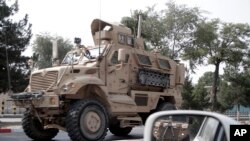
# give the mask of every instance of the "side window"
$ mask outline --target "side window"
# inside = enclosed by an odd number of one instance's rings
[[[152,65],[150,60],[149,56],[144,55],[140,54],[137,54],[137,56],[138,60],[141,65],[151,66]]]
[[[201,136],[199,137],[203,140],[213,141],[217,131],[218,125],[219,127],[219,122],[218,120],[211,117],[208,117],[203,127],[202,126],[202,130],[199,136]]]
[[[119,64],[118,59],[118,51],[115,51],[112,56],[111,61],[112,64]]]
[[[131,36],[127,36],[127,44],[131,46],[135,45],[134,44],[134,38]]]
[[[126,36],[122,34],[118,34],[118,40],[120,44],[125,44],[126,42]]]
[[[111,61],[112,64],[118,64],[121,62],[118,62],[118,51],[115,51],[112,56]],[[129,58],[129,54],[126,54],[125,57],[125,63],[128,63]]]
[[[158,61],[160,68],[165,69],[169,69],[167,70],[171,69],[171,68],[170,64],[168,60],[158,59]]]
[[[126,54],[125,59],[125,63],[128,63],[129,58],[129,54]]]
[[[220,124],[218,129],[217,130],[215,141],[227,141],[226,134],[225,136],[225,131],[222,125],[223,124]]]

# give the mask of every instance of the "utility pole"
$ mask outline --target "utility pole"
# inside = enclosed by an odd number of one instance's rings
[[[8,84],[8,92],[12,93],[10,92],[12,92],[11,89],[12,89],[11,84],[10,74],[9,63],[8,55],[8,51],[6,43],[5,42],[6,56],[6,66],[7,70]],[[5,38],[6,38],[6,37],[5,36]]]
[[[4,36],[5,41],[4,39],[4,44],[6,52],[6,66],[7,72],[8,86],[8,93],[12,93],[12,89],[11,91],[12,88],[11,83],[10,72],[9,63],[8,50],[7,43],[6,34],[6,30]]]

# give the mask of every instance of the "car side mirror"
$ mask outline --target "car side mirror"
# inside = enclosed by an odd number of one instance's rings
[[[221,114],[210,112],[190,110],[174,110],[172,111],[163,111],[154,113],[149,116],[146,122],[144,130],[144,141],[160,141],[164,140],[169,141],[167,140],[182,141],[191,141],[196,140],[194,141],[207,140],[218,140],[229,141],[230,137],[229,132],[230,134],[229,128],[231,124],[241,124],[231,118]]]

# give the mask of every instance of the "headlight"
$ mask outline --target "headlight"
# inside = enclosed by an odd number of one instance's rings
[[[71,88],[75,88],[75,84],[74,83],[71,83],[63,85],[61,89],[64,91],[62,92],[68,92]]]

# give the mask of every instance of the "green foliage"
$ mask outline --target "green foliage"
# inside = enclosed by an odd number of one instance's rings
[[[37,35],[35,40],[33,44],[33,52],[34,50],[33,58],[36,63],[36,67],[39,69],[47,68],[52,66],[52,42],[53,40],[57,40],[58,50],[59,57],[58,57],[61,62],[67,52],[71,50],[73,46],[70,42],[69,40],[66,40],[59,36],[53,37],[47,34],[43,34],[41,35]]]
[[[197,64],[210,64],[214,65],[223,62],[227,63],[232,64],[239,62],[241,62],[245,54],[249,44],[250,30],[249,25],[245,24],[222,23],[217,19],[209,21],[204,21],[199,24],[197,30],[194,34],[195,38],[194,43],[195,46],[192,46],[185,48],[185,52],[182,57],[187,60],[191,60],[192,63]]]
[[[197,25],[203,17],[201,16],[201,12],[199,8],[188,8],[184,5],[177,5],[173,2],[170,1],[170,2],[166,4],[167,8],[168,9],[165,9],[163,13],[165,14],[163,19],[164,27],[166,30],[165,38],[169,44],[169,48],[172,48],[172,58],[177,58],[185,48],[192,46],[193,46],[193,42],[194,38],[193,34],[195,31],[197,27]]]
[[[190,60],[191,66],[191,70],[195,68],[196,64],[211,64],[215,66],[213,87],[212,92],[214,97],[212,99],[213,105],[213,109],[216,108],[217,100],[216,101],[217,95],[217,89],[219,76],[219,72],[220,64],[223,63],[234,65],[232,64],[237,64],[243,61],[247,51],[249,43],[250,31],[250,27],[248,24],[244,24],[222,23],[217,19],[213,19],[215,20],[207,21],[205,20],[197,26],[197,30],[194,34],[195,38],[194,43],[195,46],[191,46],[185,49],[183,56],[183,59]]]
[[[206,99],[203,104],[198,102],[203,98],[206,98],[207,94],[206,90],[203,87],[207,85],[212,86],[210,99],[212,103],[212,110],[219,108],[223,109],[231,106],[229,99],[227,103],[222,103],[218,104],[217,99],[217,94],[218,88],[221,84],[221,89],[228,88],[229,90],[224,90],[219,93],[224,97],[231,94],[229,94],[230,87],[226,87],[226,84],[220,80],[219,71],[223,62],[227,65],[235,66],[240,64],[246,68],[250,65],[250,52],[248,49],[250,41],[250,27],[248,24],[236,23],[224,23],[217,19],[213,19],[209,20],[201,15],[202,13],[199,8],[188,8],[184,5],[177,5],[171,1],[166,4],[166,9],[160,11],[156,11],[153,6],[148,8],[146,11],[141,12],[143,16],[142,31],[142,35],[146,40],[147,49],[153,49],[155,48],[160,49],[161,53],[167,56],[170,56],[174,59],[180,57],[185,60],[189,61],[191,70],[193,71],[197,65],[214,65],[215,69],[213,73],[205,74],[205,76],[210,76],[204,80],[203,80],[196,85],[193,91],[193,98],[197,101],[199,106],[202,108],[209,106]],[[137,27],[137,16],[139,12],[138,10],[133,12],[131,17],[124,17],[121,22],[129,27],[135,32]],[[242,86],[238,91],[244,92],[248,90]],[[191,91],[189,90],[184,90],[184,93]],[[185,98],[189,99],[186,94],[184,94]],[[248,85],[244,85],[244,87],[248,87]],[[188,107],[188,106],[184,103]]]
[[[13,92],[19,92],[24,90],[27,85],[28,82],[26,73],[28,68],[27,65],[27,57],[21,56],[21,52],[22,52],[26,49],[26,45],[28,44],[31,37],[32,36],[31,31],[31,24],[28,23],[28,17],[27,15],[22,19],[18,21],[14,21],[12,20],[12,16],[16,14],[18,11],[18,4],[16,0],[11,6],[10,4],[10,6],[6,4],[5,0],[0,0],[0,92],[5,92],[9,89],[8,86],[8,80],[6,60],[7,56],[5,55],[8,54],[8,58],[10,71],[11,84]],[[6,54],[6,50],[7,48],[7,52]]]
[[[210,104],[210,95],[211,87],[210,89],[212,81],[211,76],[212,78],[211,74],[213,73],[209,72],[205,72],[203,76],[199,78],[198,83],[199,84],[195,85],[193,93],[194,99],[195,102],[196,100],[196,106],[195,104],[196,109],[199,109],[200,110],[209,108]]]
[[[183,49],[189,46],[192,46],[193,40],[194,40],[192,35],[196,28],[197,24],[201,18],[200,14],[200,10],[197,8],[188,8],[184,5],[179,6],[173,3],[174,2],[170,2],[166,4],[166,10],[156,11],[154,6],[148,7],[146,11],[140,11],[136,10],[133,12],[131,17],[123,17],[121,22],[130,28],[131,28],[134,34],[137,30],[137,16],[140,12],[143,16],[142,29],[142,37],[144,37],[146,41],[147,48],[152,48],[150,49],[158,48],[163,55],[169,56],[175,59],[178,58]]]
[[[221,86],[221,89],[219,93],[219,101],[222,107],[220,108],[224,109],[228,109],[231,108],[235,105],[238,105],[249,106],[250,100],[250,75],[247,70],[245,70],[241,71],[239,66],[233,66],[227,65],[224,72],[224,81]]]
[[[236,92],[237,90],[233,87],[229,85],[226,81],[223,81],[220,86],[220,90],[218,96],[218,101],[220,104],[219,110],[222,111],[224,111],[233,107],[235,103],[234,101]]]
[[[184,85],[182,91],[182,100],[183,98],[182,107],[184,109],[195,109],[195,104],[194,97],[192,93],[193,93],[194,88],[192,84],[192,78],[191,80],[189,75],[188,74],[185,78]]]
[[[185,81],[183,88],[182,95],[183,100],[182,107],[184,109],[195,109],[199,110],[208,109],[210,105],[211,88],[213,81],[213,72],[205,72],[201,78],[199,78],[198,82],[199,83],[194,86],[192,84],[192,79],[190,79],[189,75],[186,76]]]

